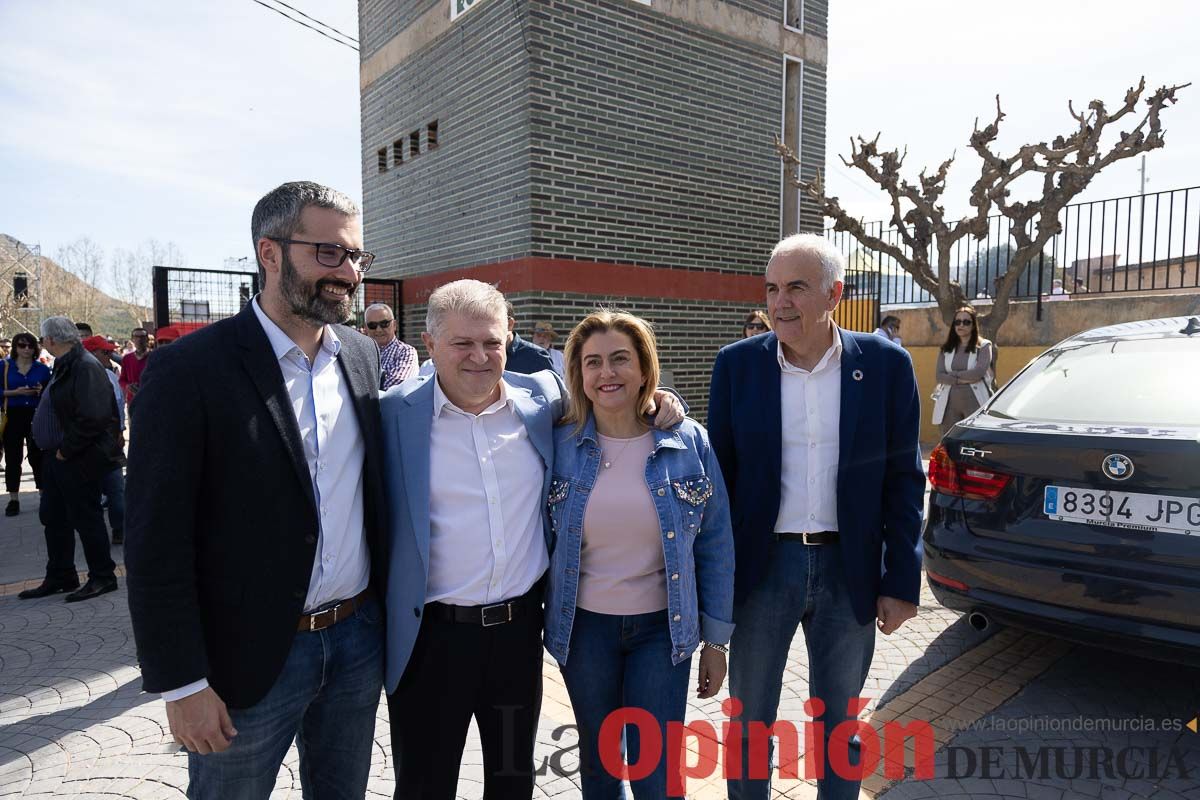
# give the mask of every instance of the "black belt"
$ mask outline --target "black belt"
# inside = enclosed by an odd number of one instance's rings
[[[430,603],[425,606],[426,617],[436,620],[478,625],[489,627],[509,623],[529,613],[541,613],[542,590],[540,581],[528,592],[518,597],[495,604],[476,606],[460,606],[437,602]]]
[[[806,545],[821,545],[837,543],[839,534],[835,531],[823,531],[819,532],[802,533],[782,532],[772,533],[772,539],[779,541],[794,541],[801,542]]]

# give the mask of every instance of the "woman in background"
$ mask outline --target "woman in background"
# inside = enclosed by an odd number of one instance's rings
[[[36,485],[40,488],[41,454],[32,438],[32,420],[43,390],[49,384],[51,377],[51,370],[35,358],[40,350],[39,342],[30,332],[20,332],[12,338],[12,355],[3,360],[3,402],[5,422],[2,440],[5,460],[5,483],[10,499],[5,510],[5,516],[15,516],[20,513],[19,490],[22,473],[23,448],[28,448],[28,457]]]
[[[974,413],[990,397],[995,383],[994,374],[995,351],[993,343],[981,337],[978,328],[977,314],[974,309],[964,306],[956,311],[951,329],[938,354],[936,366],[937,389],[933,397],[935,402],[933,422],[940,425],[943,436],[958,422]]]
[[[744,321],[743,330],[743,338],[748,338],[771,330],[770,322],[766,314],[761,310],[754,310],[748,314]]]

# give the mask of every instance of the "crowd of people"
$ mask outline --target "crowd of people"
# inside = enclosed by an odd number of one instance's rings
[[[380,690],[387,694],[397,798],[454,798],[468,729],[474,719],[483,751],[485,797],[530,799],[535,785],[534,744],[541,704],[543,647],[560,667],[578,721],[584,798],[620,797],[620,779],[605,767],[604,721],[624,708],[646,711],[662,739],[686,711],[693,660],[697,662],[695,697],[714,697],[728,677],[737,721],[775,723],[791,638],[804,628],[815,716],[827,739],[840,722],[854,717],[878,633],[889,635],[915,615],[920,583],[919,531],[924,485],[918,442],[919,404],[910,356],[887,337],[848,332],[832,322],[843,288],[844,260],[821,236],[796,235],[779,242],[764,267],[765,310],[746,315],[741,339],[720,350],[712,370],[707,429],[686,416],[686,401],[661,383],[657,340],[648,320],[602,309],[569,326],[560,352],[553,323],[537,322],[529,342],[518,334],[513,305],[492,285],[464,278],[441,286],[429,297],[422,339],[429,361],[400,339],[393,308],[370,305],[360,333],[347,325],[354,294],[375,256],[363,250],[360,211],[344,193],[303,181],[279,186],[258,202],[250,220],[262,291],[235,316],[190,333],[149,357],[148,332],[136,329],[116,375],[111,344],[55,317],[43,324],[42,343],[56,358],[53,375],[35,370],[24,338],[8,369],[14,398],[43,396],[11,434],[45,453],[40,475],[49,560],[44,584],[22,596],[96,594],[116,588],[99,499],[121,510],[130,611],[145,691],[162,694],[172,735],[188,752],[189,798],[267,798],[291,743],[298,744],[305,796],[362,798],[366,791]],[[730,798],[768,798],[770,757],[745,740],[740,774],[727,776]],[[677,797],[666,752],[631,784],[635,798]],[[823,748],[822,798],[857,798],[859,782],[833,768]],[[114,502],[121,465],[124,400],[130,404],[128,496]],[[631,764],[642,759],[642,725],[629,725],[618,747]],[[79,591],[72,559],[75,532],[83,540],[90,580]]]

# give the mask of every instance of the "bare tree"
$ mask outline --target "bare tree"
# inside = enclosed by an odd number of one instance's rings
[[[65,270],[79,279],[83,285],[75,284],[63,280],[61,286],[43,286],[46,307],[56,306],[57,312],[77,321],[91,321],[102,304],[103,296],[97,285],[102,275],[105,258],[103,249],[88,237],[81,237],[57,250],[55,261]],[[50,278],[52,285],[59,282]]]
[[[1144,99],[1145,80],[1127,91],[1122,107],[1110,114],[1102,100],[1093,100],[1082,113],[1067,105],[1078,127],[1068,135],[1055,137],[1051,143],[1025,144],[1008,156],[998,155],[993,148],[1004,115],[997,95],[995,120],[980,130],[977,120],[968,145],[983,161],[980,177],[974,183],[968,201],[975,211],[958,220],[949,220],[941,201],[954,154],[930,176],[923,169],[916,184],[899,175],[907,152],[880,150],[878,133],[873,140],[851,139],[851,157],[842,163],[863,173],[891,197],[892,223],[899,235],[898,244],[869,233],[862,222],[845,211],[837,197],[827,196],[820,173],[811,183],[800,180],[797,155],[777,139],[776,146],[792,180],[834,221],[834,230],[848,232],[868,249],[892,257],[921,287],[936,297],[943,320],[949,325],[956,308],[969,304],[966,292],[951,273],[952,248],[966,235],[982,241],[988,233],[988,216],[996,210],[1009,220],[1014,246],[1006,270],[996,277],[991,311],[980,316],[983,333],[991,338],[1009,315],[1009,299],[1026,267],[1061,229],[1059,214],[1066,205],[1085,189],[1095,175],[1112,163],[1164,146],[1164,134],[1160,120],[1161,111],[1176,101],[1175,93],[1189,84],[1161,88]],[[1010,200],[1010,186],[1024,175],[1041,175],[1041,195],[1028,201]],[[1120,132],[1112,146],[1104,147],[1100,141],[1110,126],[1126,119],[1137,124]],[[1146,107],[1138,118],[1139,101]]]
[[[164,242],[149,238],[132,251],[121,249],[114,250],[110,266],[110,281],[115,297],[127,305],[126,310],[135,325],[141,325],[150,316],[152,273],[154,266],[186,266],[187,260],[175,242]]]

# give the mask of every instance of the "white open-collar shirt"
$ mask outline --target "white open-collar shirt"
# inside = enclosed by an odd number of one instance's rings
[[[330,326],[324,326],[320,348],[311,364],[299,346],[264,313],[255,297],[251,305],[279,364],[293,414],[296,418],[317,505],[319,538],[304,608],[306,613],[334,602],[356,597],[369,583],[369,553],[365,536],[363,474],[365,449],[350,390],[337,361],[342,344]],[[207,680],[202,680],[162,694],[166,701],[178,700],[208,687]]]
[[[837,477],[840,448],[840,418],[842,342],[837,328],[832,328],[833,340],[829,348],[810,372],[787,362],[781,342],[777,347],[777,356],[781,371],[781,497],[775,532],[807,533],[838,530],[837,507]]]
[[[477,415],[455,406],[446,396],[435,377],[430,459],[430,559],[426,601],[468,606],[493,604],[525,594],[543,576],[549,564],[542,519],[544,465],[510,399],[513,389],[501,379],[499,399]]]

